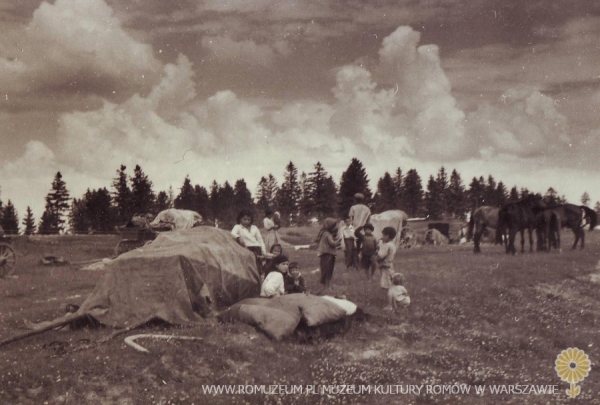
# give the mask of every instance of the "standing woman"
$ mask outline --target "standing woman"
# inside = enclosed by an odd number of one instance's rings
[[[237,218],[237,223],[232,230],[231,233],[239,244],[253,252],[256,258],[256,263],[259,274],[263,280],[264,274],[262,263],[262,257],[266,252],[265,245],[259,230],[253,223],[253,215],[249,210],[245,209],[240,211]]]
[[[263,221],[264,227],[267,233],[265,240],[265,245],[266,251],[270,251],[273,245],[280,244],[280,238],[278,233],[279,225],[274,222],[273,217],[273,211],[267,210],[265,213],[265,217]]]

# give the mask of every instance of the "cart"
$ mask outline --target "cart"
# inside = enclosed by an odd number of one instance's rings
[[[0,278],[2,278],[13,274],[16,265],[17,259],[16,253],[10,244],[12,238],[8,237],[0,236]]]
[[[417,245],[418,241],[417,235],[414,229],[412,229],[409,225],[405,225],[400,231],[398,239],[398,244],[399,248],[407,249],[415,247]]]

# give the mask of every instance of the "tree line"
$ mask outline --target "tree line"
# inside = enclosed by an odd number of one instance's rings
[[[442,166],[435,175],[430,175],[425,186],[416,169],[411,168],[405,174],[399,166],[393,173],[386,172],[377,182],[375,192],[371,191],[365,168],[360,160],[353,158],[337,184],[321,162],[317,162],[310,173],[300,172],[291,160],[285,167],[281,185],[273,174],[264,175],[258,183],[254,198],[244,179],[239,179],[232,185],[227,181],[220,185],[214,180],[208,189],[198,184],[193,185],[187,175],[177,195],[172,189],[155,193],[152,182],[139,165],[134,166],[133,175],[129,175],[124,164],[117,171],[110,188],[88,189],[80,198],[71,198],[61,172],[56,173],[46,198],[45,209],[37,225],[29,206],[21,223],[17,212],[10,199],[5,206],[0,199],[0,224],[7,234],[57,234],[67,231],[75,233],[110,233],[118,226],[126,224],[135,213],[157,213],[167,208],[189,209],[200,213],[206,221],[227,228],[233,226],[238,212],[244,208],[252,210],[258,220],[268,210],[280,212],[284,225],[302,225],[312,218],[322,219],[328,216],[346,216],[353,203],[353,197],[357,192],[364,195],[373,212],[381,212],[392,209],[401,209],[411,217],[426,217],[433,220],[448,219],[464,219],[468,211],[483,205],[500,206],[509,201],[515,201],[530,191],[525,188],[518,189],[515,185],[509,190],[503,181],[496,181],[492,175],[473,177],[467,187],[455,169],[450,173]],[[550,187],[543,198],[547,204],[559,204],[567,201]],[[582,204],[587,205],[590,199],[586,191],[582,197]],[[600,212],[600,202],[596,202],[595,210]]]

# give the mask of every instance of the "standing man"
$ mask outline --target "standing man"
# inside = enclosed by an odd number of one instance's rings
[[[356,193],[354,196],[354,205],[350,208],[348,216],[350,219],[355,230],[356,230],[360,227],[361,229],[369,220],[371,213],[370,209],[364,204],[365,200],[365,196],[361,193]],[[356,243],[356,253],[360,252],[361,244],[357,238]]]

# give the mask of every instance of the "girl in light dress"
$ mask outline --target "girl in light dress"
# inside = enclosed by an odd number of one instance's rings
[[[264,227],[266,232],[265,243],[266,250],[270,252],[272,246],[277,244],[281,244],[280,238],[278,232],[279,226],[276,222],[273,217],[274,213],[270,210],[265,211],[265,217],[263,221]]]

